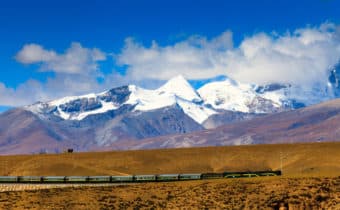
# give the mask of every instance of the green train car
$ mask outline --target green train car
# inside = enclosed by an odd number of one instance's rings
[[[242,176],[242,174],[236,173],[232,173],[224,175],[224,178],[241,178]]]
[[[45,183],[64,183],[65,181],[65,176],[45,176],[43,177],[42,178],[42,182]]]
[[[23,183],[41,183],[42,181],[42,177],[38,176],[19,176],[18,178],[18,182]]]
[[[160,174],[162,175],[157,175],[156,177],[157,181],[175,181],[179,180],[179,174]]]
[[[88,182],[88,176],[66,176],[65,178],[65,182],[68,183],[83,183]]]
[[[18,182],[18,177],[16,176],[0,176],[0,183],[14,183]]]
[[[216,179],[223,178],[223,173],[203,173],[202,175],[202,179]]]
[[[134,181],[139,182],[144,182],[149,181],[147,182],[156,181],[156,175],[135,175],[134,177]]]
[[[134,180],[134,176],[130,175],[128,176],[111,176],[111,182],[133,182]]]
[[[282,174],[281,171],[256,171],[250,172],[252,171],[247,171],[245,172],[224,172],[223,175],[224,178],[242,178],[251,177],[268,176],[280,176]]]
[[[179,176],[179,180],[198,180],[202,178],[202,174],[180,174]]]
[[[88,182],[99,183],[104,183],[111,182],[111,177],[109,176],[89,176],[88,178]]]

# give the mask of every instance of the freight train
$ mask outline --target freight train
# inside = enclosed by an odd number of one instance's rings
[[[174,181],[193,180],[216,179],[225,178],[242,178],[249,177],[272,176],[280,176],[282,171],[255,171],[253,172],[235,172],[213,173],[204,173],[182,174],[170,174],[148,175],[139,175],[117,176],[0,176],[0,183],[121,183],[156,182]]]

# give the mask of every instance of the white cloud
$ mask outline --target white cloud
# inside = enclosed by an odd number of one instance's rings
[[[277,37],[272,37],[266,34],[257,34],[251,37],[246,38],[242,43],[239,48],[229,52],[225,58],[226,62],[226,72],[236,79],[244,82],[248,82],[260,84],[275,82],[283,83],[300,84],[311,86],[317,82],[321,82],[325,83],[328,78],[329,68],[335,64],[340,58],[340,43],[337,39],[338,33],[334,30],[334,26],[330,25],[327,27],[323,25],[318,28],[312,28],[298,29],[292,34],[287,34]]]
[[[13,107],[27,104],[29,102],[34,102],[33,99],[37,98],[37,94],[42,93],[42,87],[40,82],[33,80],[28,80],[23,84],[20,85],[15,89],[7,87],[6,88],[6,84],[0,83],[0,101],[2,106],[13,106]],[[44,97],[43,95],[40,95],[39,98]]]
[[[103,74],[98,65],[98,61],[106,60],[106,54],[95,48],[91,49],[82,47],[80,43],[74,43],[62,53],[58,53],[54,50],[46,49],[36,44],[26,44],[16,55],[17,61],[24,64],[36,64],[40,65],[39,71],[52,71],[56,74],[45,82],[29,80],[15,88],[10,88],[0,82],[0,105],[15,106],[30,104],[39,100],[43,101],[70,95],[77,95],[92,92],[99,92],[114,87],[131,83],[153,88],[163,81],[180,74],[189,79],[204,79],[214,77],[218,75],[226,75],[240,81],[258,84],[263,84],[272,82],[298,84],[311,89],[316,85],[324,84],[328,78],[328,69],[340,60],[340,27],[331,23],[327,23],[317,27],[307,27],[283,34],[268,33],[258,33],[245,38],[238,46],[233,46],[232,33],[227,31],[211,39],[195,35],[172,45],[162,46],[153,41],[151,46],[145,46],[141,43],[136,42],[133,38],[127,38],[121,52],[114,57],[119,65],[127,65],[127,71],[124,76],[114,70],[108,74]],[[98,76],[103,81],[97,82]]]
[[[263,84],[272,82],[310,85],[315,82],[325,82],[328,72],[326,71],[340,59],[340,28],[329,22],[318,27],[308,27],[295,30],[293,33],[288,32],[282,35],[272,35],[264,33],[258,33],[244,39],[238,47],[233,47],[232,37],[232,33],[228,31],[210,40],[204,37],[198,36],[193,36],[186,40],[167,46],[160,46],[154,41],[150,47],[146,47],[130,38],[126,40],[125,46],[122,51],[117,57],[119,64],[128,66],[127,76],[136,80],[151,79],[157,79],[166,80],[176,75],[181,74],[190,79],[202,79],[212,77],[219,75],[227,75],[244,82]]]
[[[163,80],[168,79],[179,74],[181,74],[188,78],[195,79],[200,79],[210,77],[212,75],[225,74],[225,69],[221,62],[221,57],[227,50],[232,48],[232,33],[228,31],[211,40],[207,40],[205,37],[197,36],[193,36],[186,40],[175,44],[171,46],[159,46],[154,40],[149,48],[148,48],[136,42],[131,38],[127,38],[122,53],[117,56],[117,60],[119,64],[129,66],[127,74],[131,78],[136,80],[149,79],[158,79]]]
[[[47,78],[46,82],[30,79],[14,88],[10,88],[0,82],[0,104],[8,106],[20,106],[30,104],[39,101],[44,101],[66,96],[71,95],[77,95],[92,92],[97,92],[109,87],[108,86],[108,79],[102,84],[97,81],[98,77],[103,77],[103,73],[99,70],[98,61],[106,60],[106,54],[100,50],[95,48],[91,49],[82,47],[80,43],[74,42],[62,55],[53,50],[45,50],[42,46],[35,44],[27,44],[17,53],[16,58],[17,61],[24,64],[36,64],[40,65],[39,71],[50,71],[56,73],[51,77]],[[115,79],[118,77],[110,76],[109,79],[111,82],[111,87],[115,86],[116,81],[118,85],[122,85]]]
[[[127,84],[126,78],[125,78],[118,74],[106,75],[104,83],[98,83],[97,78],[89,75],[60,74],[56,74],[56,76],[52,78],[48,78],[47,82],[41,82],[37,80],[29,80],[15,88],[6,87],[6,85],[0,82],[0,106],[10,106],[14,107],[26,105],[34,103],[38,101],[46,101],[67,96],[79,95],[91,93],[97,93],[115,87]]]
[[[51,50],[44,50],[42,46],[35,44],[28,44],[24,46],[21,51],[20,50],[16,56],[16,60],[22,63],[27,64],[37,63],[44,62],[48,62],[52,60],[56,59],[57,56],[55,52]]]
[[[35,44],[27,44],[18,52],[16,56],[16,60],[24,64],[41,64],[40,71],[52,71],[57,73],[80,74],[95,72],[98,70],[97,62],[105,60],[107,56],[103,52],[96,48],[90,49],[82,47],[80,43],[75,42],[62,54],[58,54],[53,50],[45,50],[42,46]]]

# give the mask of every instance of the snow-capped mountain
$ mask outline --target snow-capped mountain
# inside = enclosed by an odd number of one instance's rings
[[[253,85],[246,84],[242,84],[231,79],[227,78],[225,81],[213,82],[207,84],[200,88],[198,91],[202,98],[205,104],[212,107],[216,110],[223,110],[236,111],[246,113],[269,113],[276,112],[282,109],[283,105],[282,101],[280,101],[279,97],[275,97],[270,95],[262,94],[255,91]]]
[[[171,79],[165,84],[156,90],[150,90],[132,85],[117,88],[98,94],[91,94],[80,96],[73,96],[47,102],[40,102],[25,107],[25,109],[41,116],[48,114],[53,114],[65,120],[82,120],[91,115],[99,114],[114,110],[116,110],[125,105],[129,105],[134,107],[133,111],[140,111],[144,112],[172,106],[177,104],[187,115],[200,124],[211,115],[217,113],[217,112],[201,104],[202,100],[200,96],[182,76],[178,76]]]
[[[72,96],[59,99],[47,102],[38,102],[32,105],[25,106],[24,109],[32,112],[43,118],[47,115],[52,115],[59,117],[64,120],[82,120],[88,116],[107,112],[111,110],[117,110],[121,104],[128,100],[131,93],[128,86],[123,86],[98,94],[90,94],[79,96]]]
[[[125,86],[109,90],[102,93],[68,97],[47,102],[40,102],[23,108],[38,115],[42,118],[52,114],[64,120],[75,120],[80,121],[91,115],[96,115],[119,109],[124,106],[131,106],[133,112],[146,112],[176,105],[180,107],[186,115],[195,121],[200,124],[207,120],[210,116],[232,111],[233,112],[259,114],[279,112],[285,110],[294,109],[322,102],[336,97],[337,90],[339,83],[336,70],[331,72],[330,80],[335,87],[333,87],[329,84],[324,86],[320,85],[316,85],[313,90],[306,90],[302,87],[282,84],[269,84],[264,86],[260,86],[251,84],[243,84],[227,77],[222,81],[208,82],[196,91],[183,76],[178,76],[171,79],[158,89],[152,90],[146,89],[133,85]]]
[[[270,114],[300,108],[338,97],[339,89],[339,71],[337,67],[330,75],[328,84],[315,85],[313,89],[309,90],[303,87],[286,84],[270,84],[261,86],[252,84],[244,84],[227,77],[217,80],[209,81],[197,90],[191,86],[189,82],[181,76],[174,77],[157,89],[151,90],[132,85],[118,87],[101,93],[67,97],[46,102],[40,102],[6,112],[0,115],[0,145],[0,154],[5,152],[11,147],[11,153],[21,153],[21,151],[40,152],[40,151],[59,152],[66,147],[72,147],[79,151],[85,151],[98,148],[110,148],[114,146],[118,148],[131,148],[143,139],[176,134],[185,134],[207,129],[215,128],[219,126],[233,124]],[[31,142],[38,141],[42,141],[32,147]]]
[[[126,104],[130,104],[135,106],[135,110],[142,111],[148,111],[162,108],[176,104],[180,106],[185,113],[194,120],[199,123],[201,123],[205,120],[211,115],[216,113],[215,111],[199,104],[203,101],[200,96],[182,76],[177,76],[177,77],[170,79],[166,84],[155,90],[148,90],[144,89],[134,86],[128,86],[131,92],[130,97]]]

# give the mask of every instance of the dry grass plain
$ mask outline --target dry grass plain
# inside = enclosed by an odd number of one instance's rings
[[[161,183],[144,183],[119,186],[73,187],[34,190],[25,188],[24,190],[0,192],[0,209],[162,209],[279,209],[280,204],[291,209],[340,209],[340,142],[322,143],[242,146],[230,147],[216,147],[156,150],[104,152],[61,154],[2,156],[0,158],[1,175],[104,175],[127,174],[149,174],[207,172],[220,172],[224,171],[280,169],[280,157],[281,155],[284,176],[280,177],[233,179],[209,180]]]
[[[335,142],[331,143],[315,143],[293,144],[260,145],[217,147],[172,149],[127,151],[99,152],[60,154],[25,155],[7,156],[0,156],[0,175],[108,175],[131,174],[153,174],[176,173],[192,173],[255,170],[265,170],[269,169],[276,170],[280,169],[280,159],[282,159],[283,173],[287,176],[336,176],[340,175],[340,142]]]
[[[297,210],[314,209],[332,209],[336,210],[340,209],[340,197],[339,192],[340,177],[326,178],[312,177],[314,178],[267,178],[210,180],[157,183],[145,183],[115,186],[83,187],[75,187],[20,191],[4,192],[0,193],[0,209],[59,209],[278,209],[281,205],[289,209]]]

